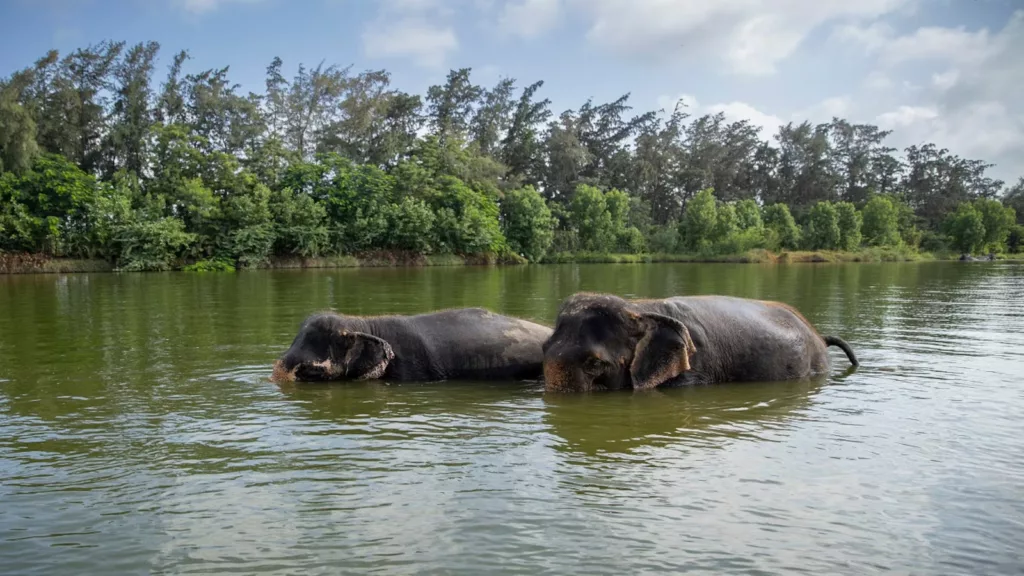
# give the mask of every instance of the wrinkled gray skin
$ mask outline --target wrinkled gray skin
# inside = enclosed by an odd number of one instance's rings
[[[723,296],[675,297],[657,300],[626,300],[613,295],[578,293],[564,301],[559,312],[553,334],[544,345],[544,378],[547,391],[577,391],[635,389],[726,382],[797,380],[824,373],[829,369],[828,345],[841,347],[853,365],[859,365],[854,352],[841,338],[821,336],[800,313],[785,304]]]
[[[408,316],[397,315],[372,317],[347,316],[333,313],[317,313],[306,318],[287,352],[274,364],[274,380],[310,381],[388,379],[402,381],[435,381],[453,379],[538,379],[542,373],[542,344],[552,332],[550,328],[524,320],[493,313],[481,308],[462,308]]]

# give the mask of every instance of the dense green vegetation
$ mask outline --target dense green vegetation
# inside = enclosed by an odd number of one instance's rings
[[[123,270],[204,269],[263,266],[278,258],[383,254],[452,255],[532,261],[561,260],[582,254],[680,254],[710,258],[758,249],[855,251],[865,248],[915,251],[1019,251],[1024,213],[1024,177],[1010,188],[986,175],[989,164],[956,156],[931,144],[908,147],[901,156],[885,144],[889,131],[836,118],[825,124],[787,124],[769,139],[747,121],[728,122],[722,114],[691,117],[684,108],[633,114],[626,95],[607,103],[586,102],[555,117],[538,81],[518,89],[515,79],[503,79],[490,89],[473,84],[470,69],[451,70],[444,85],[430,86],[424,96],[395,91],[385,70],[354,71],[336,66],[300,67],[289,80],[279,58],[269,64],[263,93],[244,93],[228,79],[228,68],[186,72],[187,52],[174,55],[163,80],[156,77],[159,45],[105,42],[61,56],[54,51],[0,82],[0,252],[105,260]]]

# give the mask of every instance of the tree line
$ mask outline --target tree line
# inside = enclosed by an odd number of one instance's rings
[[[555,115],[539,81],[523,84],[505,77],[489,88],[475,84],[469,68],[452,69],[444,82],[416,95],[393,89],[388,71],[301,65],[289,76],[279,58],[268,64],[263,92],[243,92],[226,67],[186,73],[189,52],[174,53],[165,73],[157,74],[158,44],[106,41],[62,55],[54,51],[0,81],[0,250],[79,258],[104,258],[127,270],[160,270],[188,263],[261,266],[274,257],[308,257],[390,251],[420,254],[495,255],[538,261],[555,254],[587,252],[735,253],[754,248],[848,250],[869,246],[973,252],[1019,250],[1024,210],[1024,177],[1011,187],[985,174],[993,165],[960,157],[933,144],[913,145],[900,152],[885,143],[891,131],[835,118],[827,123],[789,123],[768,137],[748,121],[728,121],[722,113],[692,116],[681,102],[671,111],[634,112],[627,93],[610,102],[587,102]]]

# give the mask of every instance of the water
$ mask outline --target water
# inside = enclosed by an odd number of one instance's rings
[[[357,574],[623,574],[689,571],[710,574],[1021,574],[1024,562],[1024,266],[1000,263],[825,265],[596,265],[494,269],[359,270],[0,277],[0,565],[4,574]],[[480,306],[550,324],[560,299],[580,289],[636,296],[717,293],[782,300],[795,305],[824,332],[841,335],[854,346],[864,365],[853,373],[841,352],[832,347],[833,373],[816,381],[727,385],[641,394],[545,395],[537,383],[484,383],[277,385],[267,380],[272,360],[288,346],[303,315],[326,307],[357,314],[412,313],[445,307]]]

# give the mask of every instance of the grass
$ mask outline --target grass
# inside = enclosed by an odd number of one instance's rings
[[[37,254],[14,253],[0,252],[0,274],[64,273],[112,272],[114,267],[109,263],[103,260],[93,259],[78,259],[52,258]]]
[[[933,260],[937,258],[928,253],[922,253],[906,248],[867,248],[854,252],[835,251],[782,251],[777,253],[763,249],[755,249],[735,254],[708,254],[692,253],[670,254],[640,254],[568,253],[550,255],[544,259],[543,263],[641,263],[664,262],[719,263],[754,263],[765,264],[788,263],[831,263],[854,262],[899,262]]]
[[[902,247],[898,248],[867,248],[856,251],[773,251],[757,249],[735,254],[697,254],[693,253],[671,254],[622,254],[585,252],[552,254],[545,257],[540,264],[578,263],[627,264],[665,263],[745,263],[768,264],[880,262],[909,262],[959,259],[959,253],[949,252],[928,253]],[[524,258],[513,254],[485,254],[468,256],[450,255],[426,255],[389,251],[380,251],[350,256],[327,256],[311,258],[296,257],[274,257],[261,268],[270,269],[354,268],[365,267],[405,267],[522,265],[528,263]],[[50,258],[44,255],[0,252],[0,274],[35,273],[81,273],[114,271],[114,266],[102,260]],[[183,266],[184,271],[204,272],[233,271],[234,267],[229,263],[221,261],[201,261]],[[1023,254],[999,254],[998,260],[1024,261]]]

